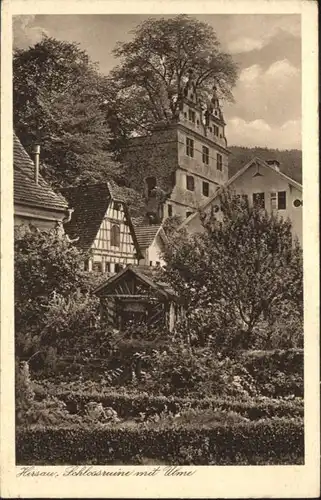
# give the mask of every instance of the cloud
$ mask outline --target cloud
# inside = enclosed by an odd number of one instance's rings
[[[272,64],[268,69],[266,72],[266,77],[269,78],[275,78],[279,79],[279,78],[283,79],[295,76],[297,76],[300,74],[300,70],[291,64],[287,59],[282,59],[284,60],[277,61]]]
[[[283,149],[301,148],[301,120],[290,120],[285,122],[280,126],[272,126],[262,119],[259,119],[248,122],[239,117],[232,117],[227,124],[227,139],[229,145],[236,145],[248,147],[263,147]]]
[[[49,33],[43,28],[34,24],[36,15],[22,15],[20,16],[13,16],[13,44],[14,48],[27,48],[35,44],[41,40],[44,34],[48,35]]]
[[[259,64],[252,65],[242,70],[234,92],[235,103],[232,105],[226,105],[226,117],[227,121],[232,117],[237,116],[241,117],[248,122],[254,122],[263,118],[269,124],[280,126],[287,120],[298,120],[301,116],[301,71],[297,68],[286,59],[273,62],[265,71]]]
[[[262,16],[254,15],[252,16],[244,16],[241,22],[233,24],[228,34],[229,38],[226,42],[229,52],[233,54],[240,54],[262,49],[268,45],[275,38],[285,34],[298,38],[301,36],[301,23],[300,16],[296,15],[278,16]]]

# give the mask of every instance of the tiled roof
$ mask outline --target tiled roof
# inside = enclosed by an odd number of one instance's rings
[[[60,211],[65,211],[68,207],[68,203],[62,195],[54,192],[50,186],[39,173],[38,183],[37,185],[34,179],[34,164],[18,138],[14,133],[13,138],[13,152],[14,174],[14,203]]]
[[[107,210],[111,198],[107,183],[99,183],[101,184],[82,185],[63,189],[62,191],[69,203],[70,208],[74,209],[70,222],[65,225],[65,232],[72,238],[80,237],[76,245],[86,251],[90,249],[97,235],[99,229]]]
[[[134,227],[136,236],[140,247],[141,249],[147,248],[152,244],[157,233],[161,226],[159,225],[146,225],[144,226],[136,226]]]

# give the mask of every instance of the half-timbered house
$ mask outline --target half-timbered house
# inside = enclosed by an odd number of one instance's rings
[[[85,269],[90,271],[116,273],[128,264],[137,264],[142,257],[127,206],[122,200],[117,197],[117,193],[110,183],[100,183],[67,188],[62,191],[74,211],[71,221],[65,225],[65,232],[73,239],[78,238],[76,245],[85,251],[90,251],[90,255],[85,264]]]
[[[153,275],[151,266],[137,267],[128,266],[115,275],[110,277],[107,281],[100,285],[94,292],[100,299],[101,307],[101,321],[111,327],[123,330],[133,322],[143,323],[150,326],[167,328],[169,331],[173,331],[176,323],[183,313],[183,307],[179,298],[172,288],[167,284],[159,281]]]

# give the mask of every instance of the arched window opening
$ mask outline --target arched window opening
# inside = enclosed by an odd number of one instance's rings
[[[111,228],[111,246],[118,247],[120,246],[120,229],[118,225],[114,224]]]

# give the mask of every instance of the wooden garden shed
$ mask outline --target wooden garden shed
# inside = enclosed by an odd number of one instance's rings
[[[170,286],[151,277],[151,268],[144,269],[144,273],[140,268],[129,265],[118,273],[112,276],[96,289],[94,292],[100,299],[101,309],[101,320],[105,323],[114,328],[123,330],[133,322],[141,322],[154,327],[157,326],[166,328],[170,331],[173,331],[177,320],[183,313],[183,308],[178,296]],[[149,272],[150,276],[145,275]]]

